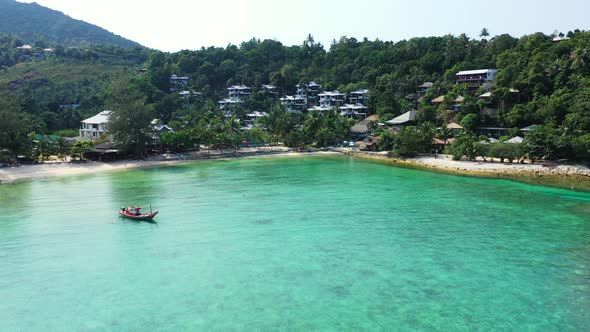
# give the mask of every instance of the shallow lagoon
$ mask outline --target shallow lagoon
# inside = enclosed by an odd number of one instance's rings
[[[243,330],[348,330],[352,329],[441,330],[585,330],[590,321],[590,194],[505,181],[452,176],[394,167],[341,157],[290,157],[204,162],[187,165],[0,185],[0,331],[26,331]],[[122,220],[115,214],[122,204],[151,204],[161,212],[154,224]]]

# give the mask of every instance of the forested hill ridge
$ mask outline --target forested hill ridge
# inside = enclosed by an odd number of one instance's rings
[[[195,140],[206,139],[196,134],[203,128],[221,130],[224,119],[218,101],[228,97],[228,86],[246,85],[252,88],[252,93],[242,108],[232,114],[245,124],[247,111],[258,111],[271,113],[263,127],[272,137],[296,144],[312,144],[319,146],[349,139],[351,122],[335,112],[326,118],[312,111],[299,116],[285,112],[278,97],[296,94],[296,85],[317,82],[327,91],[336,90],[346,93],[362,89],[370,90],[367,113],[380,115],[380,123],[413,109],[418,110],[416,128],[444,128],[451,118],[470,130],[476,139],[474,128],[481,126],[519,129],[540,124],[529,137],[539,137],[537,154],[554,158],[581,158],[590,161],[590,32],[578,30],[554,35],[539,33],[516,38],[506,34],[488,37],[486,29],[479,38],[470,38],[465,35],[416,38],[395,42],[342,37],[326,47],[309,36],[300,45],[286,46],[275,40],[252,39],[241,44],[168,53],[143,49],[126,49],[114,47],[86,47],[72,48],[58,46],[39,60],[22,57],[24,52],[42,52],[41,47],[34,50],[20,50],[14,46],[14,38],[0,38],[0,51],[6,50],[16,63],[5,67],[0,75],[0,116],[18,112],[23,132],[51,133],[64,129],[77,129],[80,119],[93,115],[104,109],[150,109],[152,116],[172,125],[176,130],[197,135]],[[456,84],[458,72],[479,69],[497,69],[491,91],[471,89],[464,84]],[[188,83],[182,90],[200,92],[198,100],[188,103],[171,86],[171,75],[188,78]],[[426,82],[433,83],[421,98],[416,98],[417,87]],[[278,93],[270,96],[262,91],[262,84],[276,85]],[[381,142],[386,142],[389,134],[383,133]],[[485,112],[492,104],[496,112]],[[435,98],[441,100],[437,105],[432,102]]]
[[[42,41],[48,44],[60,44],[66,46],[77,46],[93,44],[105,44],[123,47],[134,47],[142,45],[114,34],[100,27],[78,20],[72,18],[60,12],[42,6],[36,3],[27,4],[11,0],[0,0],[0,33],[17,35],[24,43],[32,44],[37,41]]]

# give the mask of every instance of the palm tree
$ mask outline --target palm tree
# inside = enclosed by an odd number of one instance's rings
[[[437,132],[436,137],[444,141],[445,146],[446,145],[449,138],[450,138],[454,135],[453,134],[452,130],[448,128],[446,124],[445,123],[442,127],[437,130]]]
[[[572,61],[571,66],[572,69],[578,71],[582,71],[583,68],[587,65],[587,61],[590,57],[590,53],[588,48],[584,48],[578,47],[571,53],[570,57]]]
[[[484,39],[490,35],[488,30],[485,26],[481,31],[479,36],[483,38]]]

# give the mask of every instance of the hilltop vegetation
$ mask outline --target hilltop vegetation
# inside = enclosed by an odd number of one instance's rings
[[[590,123],[590,32],[574,31],[567,34],[569,38],[554,43],[553,37],[539,33],[518,38],[503,34],[492,38],[471,39],[464,35],[420,38],[397,42],[359,40],[344,37],[325,48],[310,36],[299,46],[284,46],[279,41],[253,39],[244,43],[223,48],[212,47],[174,53],[150,52],[132,51],[113,48],[109,51],[92,48],[57,51],[47,60],[5,68],[4,91],[17,96],[19,108],[39,122],[35,130],[48,132],[73,127],[74,122],[65,121],[65,110],[55,106],[65,103],[81,103],[78,113],[89,114],[109,105],[111,80],[123,77],[137,102],[153,110],[155,115],[196,141],[211,140],[212,132],[204,134],[202,128],[213,128],[230,133],[237,127],[234,122],[225,123],[216,102],[227,94],[226,88],[233,84],[244,84],[254,88],[253,98],[246,104],[246,110],[271,112],[264,126],[271,137],[296,145],[307,144],[326,145],[346,138],[349,121],[341,120],[336,113],[320,119],[315,113],[301,116],[285,115],[276,99],[268,98],[257,91],[262,83],[278,86],[279,95],[295,93],[295,84],[313,81],[321,83],[325,90],[348,92],[362,88],[370,88],[369,113],[381,115],[382,122],[416,107],[420,110],[418,134],[406,129],[397,141],[413,137],[422,142],[428,142],[425,132],[432,133],[448,121],[447,112],[456,96],[463,95],[462,112],[456,114],[455,121],[472,128],[482,125],[520,128],[535,124],[539,125],[539,141],[529,144],[538,156],[588,158]],[[470,91],[464,86],[454,84],[457,71],[495,67],[498,71],[491,99],[499,110],[497,116],[487,116],[481,112],[486,106],[478,96],[484,91]],[[173,73],[191,78],[188,89],[203,92],[203,100],[187,106],[176,93],[170,94],[170,78]],[[434,82],[433,86],[418,103],[407,96],[415,93],[416,87],[426,81]],[[458,140],[464,147],[455,146],[457,154],[465,154],[476,138]],[[440,95],[446,96],[438,109],[429,101]],[[80,69],[67,73],[60,71],[71,64]],[[20,83],[31,72],[35,72],[35,79]],[[396,146],[392,139],[382,146]],[[134,70],[143,66],[147,69],[144,73]],[[127,71],[119,71],[125,67],[135,68]],[[85,72],[88,65],[96,69]],[[52,115],[59,120],[51,124]],[[421,152],[423,147],[410,152]]]
[[[112,45],[129,48],[142,46],[135,42],[114,34],[102,28],[79,20],[76,20],[58,11],[52,10],[34,3],[29,4],[25,3],[21,3],[13,0],[0,0],[0,32],[17,36],[25,43],[43,42],[47,44],[60,44],[66,46],[84,46],[102,44]]]

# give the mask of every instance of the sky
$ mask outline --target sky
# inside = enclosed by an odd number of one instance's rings
[[[573,29],[590,30],[588,15],[590,11],[590,0],[563,0],[559,1],[533,0],[366,0],[362,1],[308,0],[289,1],[283,0],[165,0],[18,0],[22,2],[36,2],[44,6],[63,12],[71,17],[94,24],[151,48],[172,52],[184,49],[196,50],[202,47],[236,45],[253,38],[278,40],[286,45],[299,45],[309,34],[328,48],[332,41],[343,36],[373,40],[398,41],[414,37],[437,36],[466,33],[469,37],[476,38],[485,26],[492,36],[507,33],[516,37],[537,32],[551,34],[556,30],[565,33]]]

